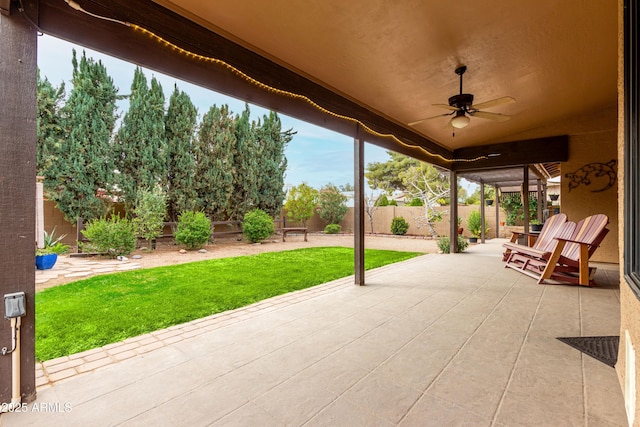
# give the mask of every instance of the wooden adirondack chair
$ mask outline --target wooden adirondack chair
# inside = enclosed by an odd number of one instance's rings
[[[595,284],[592,278],[596,268],[589,268],[589,260],[609,231],[606,227],[609,221],[607,215],[599,214],[582,219],[575,227],[570,221],[564,224],[553,239],[556,243],[551,248],[547,247],[545,251],[524,247],[518,248],[517,253],[513,248],[505,266],[514,269],[537,279],[537,283],[541,284],[548,280],[589,286]]]
[[[567,215],[560,213],[551,217],[545,222],[541,231],[537,234],[514,231],[512,234],[511,240],[503,245],[506,249],[503,255],[503,261],[507,261],[510,254],[513,250],[517,251],[521,248],[526,247],[530,247],[537,250],[548,251],[555,243],[554,238],[557,234],[562,226],[567,220]],[[524,246],[517,243],[520,236],[527,236],[527,246]]]

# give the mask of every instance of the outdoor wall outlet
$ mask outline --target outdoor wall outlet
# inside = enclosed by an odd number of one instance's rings
[[[18,292],[10,294],[4,294],[5,319],[10,319],[24,316],[26,315],[25,304],[25,292]]]

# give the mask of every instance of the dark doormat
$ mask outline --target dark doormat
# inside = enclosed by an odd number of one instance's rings
[[[614,367],[617,360],[619,341],[619,336],[596,336],[594,337],[558,337],[557,339],[606,364],[609,366]]]

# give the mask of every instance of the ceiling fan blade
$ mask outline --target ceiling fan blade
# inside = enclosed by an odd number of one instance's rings
[[[476,111],[474,112],[469,112],[470,116],[501,122],[507,121],[512,117],[510,116],[498,113],[487,112],[483,111]]]
[[[497,106],[504,105],[516,102],[515,98],[508,96],[503,97],[484,102],[471,106],[471,109],[478,110],[489,108]]]
[[[449,116],[453,113],[447,113],[443,114],[440,114],[438,115],[425,118],[415,121],[408,123],[408,126],[413,126],[422,123],[422,122],[430,120],[441,117]]]
[[[460,108],[446,104],[432,104],[433,106],[442,108],[447,109],[453,111],[459,111],[460,109]]]

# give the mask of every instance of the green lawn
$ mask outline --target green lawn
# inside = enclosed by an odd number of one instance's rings
[[[274,296],[316,285],[353,274],[354,249],[338,247],[326,247],[267,253],[256,255],[218,259],[98,276],[45,290],[36,294],[36,358],[42,361],[83,351],[220,312],[240,307]],[[365,268],[370,269],[412,258],[420,253],[379,250],[365,250]]]

